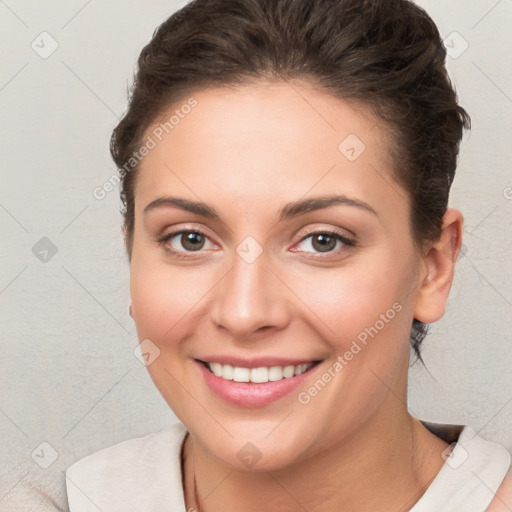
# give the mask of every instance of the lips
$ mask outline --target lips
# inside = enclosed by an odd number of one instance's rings
[[[202,360],[195,359],[196,365],[207,386],[216,396],[224,401],[237,406],[253,408],[263,407],[284,397],[303,384],[317,368],[319,361],[265,359],[261,358],[248,361],[215,357]]]

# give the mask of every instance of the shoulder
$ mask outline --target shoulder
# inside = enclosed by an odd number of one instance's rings
[[[94,503],[102,510],[123,510],[123,505],[129,504],[133,505],[141,499],[147,489],[152,488],[155,498],[166,499],[166,492],[181,492],[181,470],[180,463],[182,443],[186,435],[186,429],[181,423],[177,423],[160,432],[124,441],[96,452],[74,463],[66,472],[66,485],[69,505],[72,512],[94,510],[89,503]],[[146,510],[147,503],[137,509]]]
[[[184,438],[186,431],[182,424],[177,423],[159,432],[140,437],[129,439],[103,449],[81,459],[73,464],[66,472],[70,476],[79,474],[88,469],[98,470],[105,466],[119,465],[125,463],[135,460],[139,461],[143,458],[157,454],[163,447],[168,454],[169,449],[173,447],[176,448]]]
[[[431,483],[423,496],[412,510],[416,512],[426,512],[432,510],[484,510],[488,512],[512,512],[512,479],[511,456],[506,447],[482,437],[473,429],[469,426],[456,426],[434,425],[435,429],[426,427],[447,443],[452,443],[443,450],[441,455],[445,462],[438,474]]]
[[[507,474],[501,485],[498,490],[494,498],[486,512],[510,512],[512,509],[512,467]]]
[[[471,477],[476,477],[479,482],[479,486],[483,494],[491,492],[495,496],[484,512],[510,512],[512,509],[512,475],[511,456],[507,448],[495,442],[482,438],[471,428],[466,426],[459,440],[463,446],[469,449],[465,456],[472,459],[473,464],[468,466],[471,471]]]

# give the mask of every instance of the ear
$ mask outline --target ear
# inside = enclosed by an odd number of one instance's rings
[[[444,315],[446,304],[453,280],[455,265],[462,243],[463,224],[464,220],[462,214],[457,210],[449,208],[444,214],[441,233],[439,239],[429,247],[423,257],[423,267],[421,272],[414,313],[416,319],[424,323],[431,323],[437,321]]]

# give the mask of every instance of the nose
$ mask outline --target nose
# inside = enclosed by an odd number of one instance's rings
[[[227,330],[234,338],[247,341],[251,336],[273,329],[283,329],[290,322],[290,308],[287,302],[287,289],[282,280],[278,279],[276,270],[268,268],[266,259],[262,253],[252,264],[247,262],[237,254],[235,254],[232,268],[216,287],[214,302],[210,311],[212,320],[218,327]]]

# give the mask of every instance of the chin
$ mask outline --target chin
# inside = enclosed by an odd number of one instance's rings
[[[307,429],[299,426],[291,430],[289,424],[278,425],[275,421],[271,422],[249,421],[245,420],[238,423],[225,423],[224,427],[230,434],[219,428],[213,430],[210,423],[197,424],[197,419],[189,424],[184,423],[193,440],[202,447],[213,457],[230,467],[238,471],[251,472],[276,471],[283,470],[299,462],[315,451],[313,446],[317,445],[313,432],[308,435]],[[321,451],[322,447],[318,445],[318,450]]]

